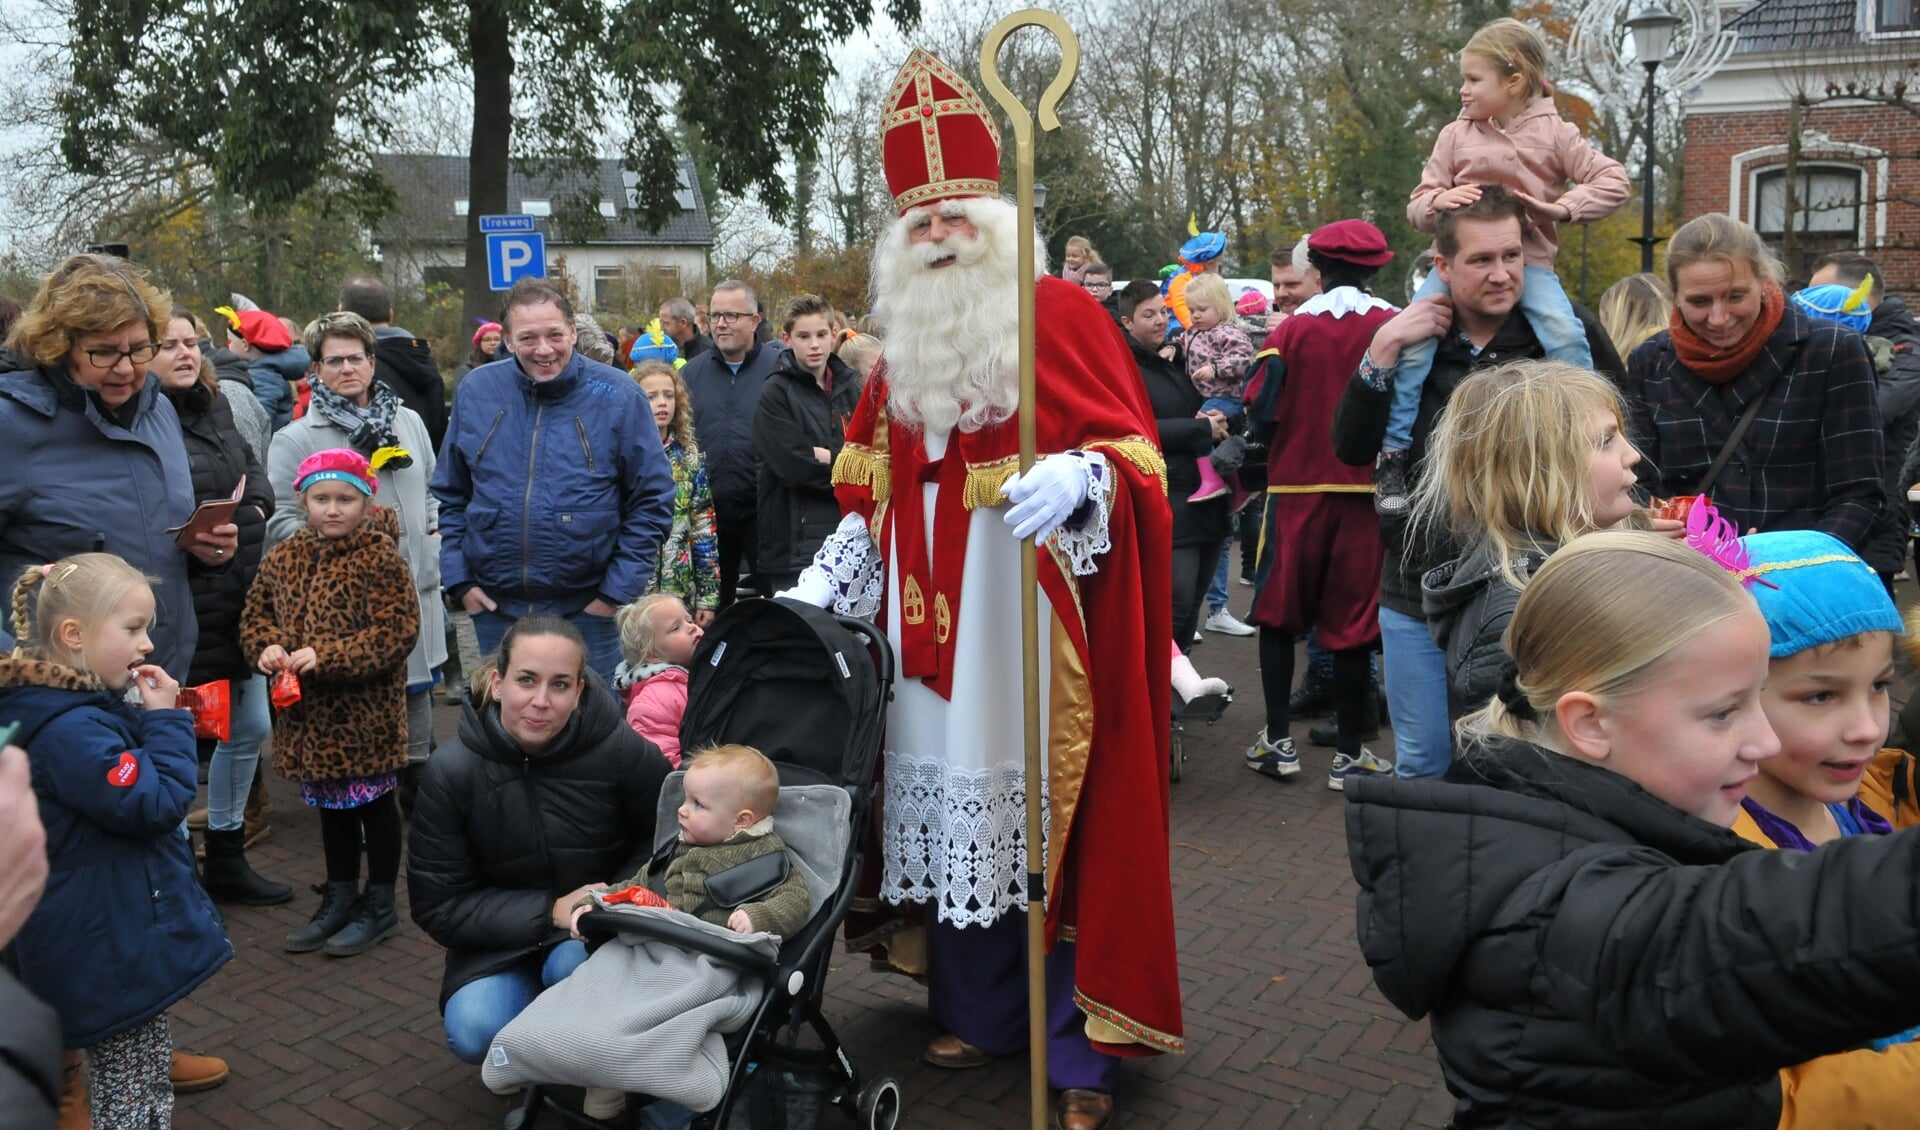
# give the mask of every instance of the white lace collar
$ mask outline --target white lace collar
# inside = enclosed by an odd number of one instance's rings
[[[1310,297],[1297,308],[1296,314],[1329,314],[1337,319],[1352,313],[1363,313],[1377,309],[1396,311],[1396,307],[1382,299],[1350,286],[1345,286]]]

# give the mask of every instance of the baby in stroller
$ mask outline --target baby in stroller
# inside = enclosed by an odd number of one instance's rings
[[[809,915],[809,893],[803,874],[786,865],[786,845],[772,826],[780,788],[777,767],[755,748],[735,744],[703,749],[690,764],[683,781],[685,798],[677,811],[679,843],[665,872],[665,899],[648,889],[645,870],[608,890],[581,898],[572,917],[575,938],[580,917],[597,906],[625,904],[667,906],[743,934],[762,932],[787,937],[803,927]],[[735,890],[763,891],[771,881],[772,889],[744,904],[731,896]],[[723,890],[710,890],[710,881],[721,875]]]

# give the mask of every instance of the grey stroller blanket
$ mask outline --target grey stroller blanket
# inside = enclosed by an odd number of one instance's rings
[[[497,1092],[535,1083],[599,1087],[658,1096],[699,1112],[716,1108],[725,1092],[731,1071],[722,1036],[748,1024],[765,990],[758,976],[702,954],[623,930],[564,980],[547,989],[495,1037],[482,1070],[485,1085]],[[768,957],[776,956],[779,939],[769,933],[737,934],[674,910],[623,905],[607,909],[619,917],[664,916]]]
[[[750,1023],[768,987],[760,976],[666,942],[623,930],[564,980],[545,990],[494,1038],[483,1066],[483,1082],[496,1093],[532,1083],[598,1087],[656,1096],[700,1113],[720,1105],[731,1073],[723,1038]],[[817,915],[838,889],[851,830],[851,798],[835,785],[783,786],[773,822],[808,885],[810,916]],[[777,957],[780,938],[766,933],[738,934],[679,911],[622,904],[603,908],[619,918],[658,916],[768,957]],[[684,770],[671,773],[660,794],[657,849],[678,835],[673,814],[682,800]]]

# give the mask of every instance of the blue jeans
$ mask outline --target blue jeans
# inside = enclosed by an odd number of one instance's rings
[[[1396,775],[1403,777],[1430,777],[1445,774],[1452,760],[1445,654],[1435,642],[1424,620],[1381,606],[1379,615],[1385,664],[1386,693],[1392,718]]]
[[[1305,643],[1308,670],[1317,678],[1330,685],[1333,679],[1334,653],[1320,645],[1316,628],[1309,631]],[[1378,688],[1380,681],[1380,671],[1379,656],[1370,656],[1369,687]]]
[[[215,745],[208,771],[208,828],[217,831],[234,831],[243,828],[245,804],[258,766],[261,744],[271,730],[268,684],[264,675],[256,674],[248,678],[230,680],[230,737]]]
[[[589,956],[582,942],[569,939],[548,952],[543,961],[531,956],[514,968],[474,980],[455,991],[447,1002],[442,1019],[448,1045],[457,1058],[468,1064],[481,1065],[493,1038],[537,997],[542,990],[568,977]]]
[[[1224,543],[1214,572],[1206,593],[1206,597],[1210,613],[1215,615],[1228,609],[1229,597],[1227,588],[1229,564],[1233,540],[1230,535]]]
[[[610,683],[622,658],[618,630],[613,617],[600,617],[581,611],[563,617],[580,630],[588,649],[588,665]],[[484,657],[496,654],[502,637],[515,619],[496,612],[482,612],[472,614],[472,621],[480,652]]]
[[[1592,371],[1593,361],[1583,322],[1577,317],[1558,277],[1551,269],[1528,265],[1519,305],[1547,357]],[[1417,418],[1424,383],[1431,370],[1438,340],[1430,339],[1403,350],[1393,372],[1392,402],[1382,448],[1403,451],[1412,445],[1412,434]],[[1437,270],[1429,273],[1415,300],[1448,291]]]

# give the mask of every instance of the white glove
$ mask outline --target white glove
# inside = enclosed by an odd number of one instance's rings
[[[1004,516],[1015,537],[1023,539],[1031,536],[1042,542],[1087,500],[1089,468],[1084,460],[1064,454],[1047,457],[1037,462],[1026,475],[1015,474],[1006,481],[1004,491],[1013,504]]]
[[[775,594],[776,599],[786,599],[824,609],[830,607],[836,594],[832,583],[824,571],[813,567],[802,571],[795,586]]]

